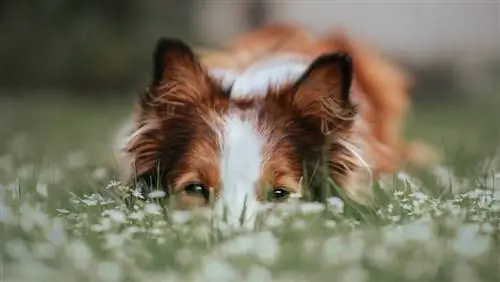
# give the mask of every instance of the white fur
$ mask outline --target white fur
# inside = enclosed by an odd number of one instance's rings
[[[255,218],[259,205],[256,195],[256,186],[261,173],[263,138],[256,130],[255,125],[249,120],[243,120],[236,114],[230,113],[225,120],[220,160],[221,179],[223,185],[220,197],[215,207],[215,211],[218,216],[222,216],[226,212],[228,223],[233,226],[239,225],[239,220],[245,208],[244,226],[253,226]]]
[[[209,75],[214,79],[220,81],[221,85],[223,89],[228,89],[234,82],[237,79],[238,75],[237,73],[227,69],[219,68],[214,68],[209,71]]]
[[[298,56],[286,55],[256,63],[241,73],[238,74],[229,70],[219,69],[212,69],[209,74],[214,78],[222,81],[223,88],[228,88],[232,83],[231,98],[242,98],[252,96],[262,96],[266,94],[270,86],[276,87],[297,79],[304,73],[308,66],[308,62]]]
[[[113,141],[113,155],[115,163],[118,167],[119,172],[120,176],[120,180],[125,181],[132,175],[133,171],[133,157],[125,151],[130,142],[142,133],[142,129],[136,130],[134,132],[134,124],[131,118],[126,122],[119,128],[119,129]]]

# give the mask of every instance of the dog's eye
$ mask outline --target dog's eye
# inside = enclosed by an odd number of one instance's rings
[[[273,201],[281,201],[286,199],[290,194],[290,192],[283,187],[276,187],[274,188],[268,192],[268,200]]]
[[[203,184],[197,183],[193,183],[188,185],[184,188],[184,190],[188,195],[193,196],[204,197],[202,198],[208,199],[209,197],[209,192]]]

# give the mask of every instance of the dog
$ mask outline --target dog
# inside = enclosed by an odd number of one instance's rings
[[[363,43],[354,39],[342,30],[335,30],[327,35],[315,36],[303,28],[287,24],[274,24],[253,30],[236,38],[221,50],[200,57],[187,43],[177,38],[160,38],[154,50],[152,79],[148,88],[139,95],[131,120],[119,136],[118,150],[120,170],[126,183],[140,180],[150,186],[162,187],[169,198],[176,194],[177,208],[188,209],[209,205],[213,199],[216,213],[224,213],[236,221],[245,209],[245,220],[251,220],[263,202],[283,202],[293,198],[303,198],[307,194],[311,200],[318,200],[322,194],[319,188],[306,187],[316,179],[331,179],[350,199],[365,204],[371,197],[371,183],[383,174],[393,172],[407,163],[427,164],[434,156],[431,148],[419,143],[406,142],[402,137],[401,127],[410,105],[409,90],[412,82],[408,75]]]

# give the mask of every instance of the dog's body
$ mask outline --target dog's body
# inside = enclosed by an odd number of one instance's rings
[[[242,210],[246,200],[247,212],[270,196],[274,201],[304,194],[304,168],[310,172],[323,163],[327,169],[327,176],[346,191],[348,196],[361,201],[370,193],[370,181],[381,173],[393,171],[416,155],[401,138],[400,125],[409,106],[408,81],[405,75],[363,45],[340,33],[317,39],[300,28],[284,25],[273,25],[251,32],[234,40],[227,50],[209,55],[199,59],[187,45],[178,40],[164,39],[158,43],[155,55],[153,80],[149,89],[141,95],[132,125],[122,148],[125,159],[120,160],[127,181],[135,179],[161,179],[161,185],[180,193],[180,207],[204,205],[208,202],[209,191],[213,191],[218,202],[217,207],[228,203],[229,212],[236,214]]]

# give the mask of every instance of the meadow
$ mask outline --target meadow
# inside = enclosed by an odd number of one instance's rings
[[[202,281],[206,282],[329,281],[454,281],[459,282],[500,281],[500,126],[499,101],[495,96],[496,91],[485,89],[480,97],[495,97],[454,102],[436,99],[416,104],[405,125],[408,138],[421,138],[439,148],[444,154],[443,164],[423,170],[405,168],[377,184],[377,205],[365,210],[338,198],[331,198],[325,203],[293,203],[270,210],[257,229],[250,232],[236,232],[217,226],[206,215],[167,211],[155,202],[135,201],[131,208],[124,205],[123,198],[129,188],[118,182],[109,147],[113,132],[129,114],[133,97],[130,93],[100,99],[71,96],[66,93],[17,93],[0,101],[0,281]]]

